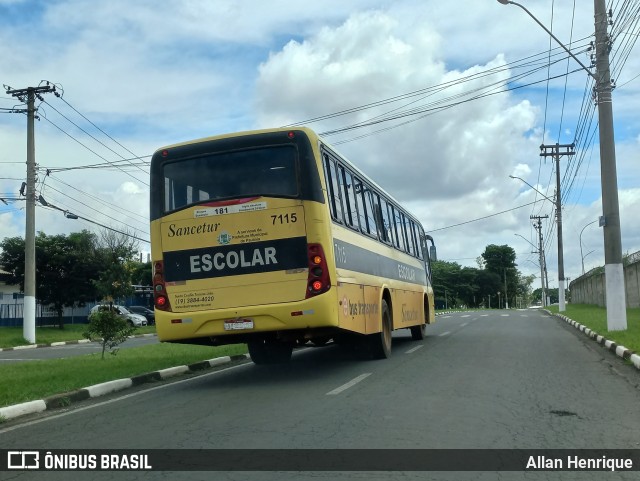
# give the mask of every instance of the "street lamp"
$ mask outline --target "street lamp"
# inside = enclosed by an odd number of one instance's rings
[[[513,179],[517,179],[521,181],[527,185],[532,189],[534,190],[547,200],[551,202],[554,205],[556,201],[550,198],[534,187],[526,181],[520,177],[511,175],[508,176]]]
[[[581,253],[582,265],[582,272],[583,276],[585,273],[584,263],[584,259],[586,255],[582,255],[583,251],[583,247],[581,238],[582,234],[586,227],[598,221],[599,220],[595,220],[585,225],[582,229],[579,236],[580,249]],[[594,251],[590,251],[587,255],[592,252]]]
[[[611,40],[607,32],[608,22],[605,0],[594,0],[596,63],[596,76],[527,9],[518,3],[508,0],[498,0],[502,5],[512,4],[521,8],[561,46],[595,81],[598,107],[602,203],[603,214],[600,224],[603,228],[604,242],[606,290],[607,325],[608,331],[627,330],[626,297],[624,270],[622,260],[622,249],[617,178],[612,103],[612,84],[610,76],[609,52],[611,48]]]

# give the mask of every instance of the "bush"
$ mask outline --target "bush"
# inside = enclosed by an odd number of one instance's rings
[[[113,356],[117,353],[117,346],[126,340],[135,330],[134,326],[130,326],[127,320],[117,314],[112,310],[105,310],[92,313],[89,317],[89,323],[87,331],[83,333],[84,337],[92,341],[99,341],[102,346],[102,358],[103,360],[107,347]]]

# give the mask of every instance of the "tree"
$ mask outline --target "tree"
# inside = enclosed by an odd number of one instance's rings
[[[479,272],[477,281],[480,288],[477,294],[480,296],[482,304],[486,307],[492,306],[497,308],[497,292],[501,290],[501,285],[502,285],[500,276],[496,273],[485,269],[480,271]],[[495,301],[492,303],[490,298],[495,298]]]
[[[500,246],[492,244],[486,247],[484,252],[481,256],[485,261],[487,270],[496,274],[502,278],[502,288],[494,292],[496,295],[498,291],[505,295],[505,288],[508,299],[514,300],[517,292],[518,278],[518,272],[516,268],[516,254],[514,249],[507,245]]]
[[[152,262],[139,263],[141,262],[137,262],[133,264],[133,268],[131,276],[132,283],[135,285],[149,286],[152,285]]]
[[[129,325],[127,321],[110,308],[103,310],[98,310],[90,315],[88,329],[83,334],[84,337],[92,341],[97,341],[101,343],[102,347],[102,359],[104,360],[107,347],[114,356],[117,352],[116,347],[123,342],[135,331],[134,327]]]
[[[97,279],[100,267],[96,254],[96,236],[86,230],[79,233],[73,233],[68,236],[62,235],[48,236],[40,231],[36,237],[36,293],[40,304],[53,307],[57,315],[59,328],[63,328],[62,316],[65,307],[82,306],[96,297],[96,290],[90,279]],[[1,243],[0,265],[11,274],[9,282],[13,284],[19,284],[24,291],[24,240],[18,237],[5,239]]]
[[[94,283],[103,299],[110,301],[117,299],[125,298],[133,292],[132,283],[132,274],[134,270],[135,262],[134,258],[137,251],[137,241],[127,233],[120,233],[110,230],[103,230],[100,235],[98,255],[103,266],[99,278]]]

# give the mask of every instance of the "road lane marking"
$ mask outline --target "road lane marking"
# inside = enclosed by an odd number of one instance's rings
[[[325,394],[328,395],[336,395],[352,387],[366,378],[373,373],[364,373],[339,387]]]
[[[452,332],[448,331],[445,331],[445,332],[437,336],[439,337],[443,337],[448,335]]]
[[[70,408],[70,410],[62,413],[44,417],[12,426],[4,429],[0,428],[0,434],[38,424],[63,417],[69,416],[78,413],[118,402],[124,400],[153,392],[157,390],[165,389],[185,383],[189,383],[222,373],[233,370],[255,365],[250,362],[240,364],[219,370],[181,380],[178,380],[157,386],[140,390],[132,393],[108,399],[104,401],[90,404],[85,406]],[[53,412],[50,410],[44,412]]]
[[[468,325],[468,322],[464,322],[466,323],[461,324],[461,327],[464,327]]]
[[[461,315],[463,316],[459,316],[462,318],[470,317],[470,315]]]
[[[423,345],[419,345],[407,351],[405,351],[406,354],[410,354],[418,350],[423,347]]]

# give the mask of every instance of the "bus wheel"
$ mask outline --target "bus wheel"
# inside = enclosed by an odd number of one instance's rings
[[[253,362],[258,365],[283,363],[288,362],[291,358],[293,348],[292,345],[274,341],[259,340],[248,342],[248,348],[250,356]]]
[[[418,326],[413,326],[410,328],[412,337],[412,339],[417,341],[422,340],[425,338],[426,334],[426,324],[422,324]]]
[[[374,359],[382,359],[389,358],[391,354],[392,335],[391,324],[391,317],[387,303],[384,299],[382,302],[382,332],[369,335],[368,338],[370,350]]]

